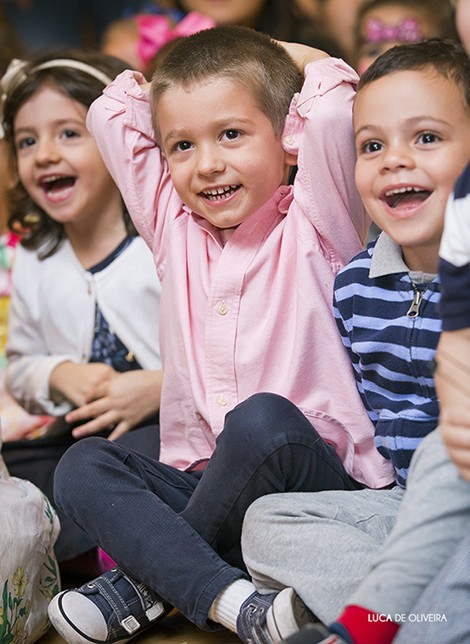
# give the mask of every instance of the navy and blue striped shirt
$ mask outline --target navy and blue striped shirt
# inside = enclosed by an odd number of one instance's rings
[[[437,277],[410,272],[403,260],[400,246],[384,233],[338,273],[335,283],[334,312],[338,328],[352,364],[359,392],[368,413],[375,426],[375,443],[380,453],[391,461],[395,469],[397,483],[405,488],[411,457],[423,438],[437,426],[439,412],[432,367],[441,328],[438,306],[440,298],[439,281]]]
[[[446,213],[445,228],[440,250],[439,272],[442,284],[442,297],[440,307],[444,331],[452,331],[470,327],[470,163],[457,181],[455,187],[454,192],[448,202]]]

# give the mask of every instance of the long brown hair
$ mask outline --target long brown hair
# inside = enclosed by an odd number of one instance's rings
[[[3,111],[3,128],[13,162],[16,167],[16,155],[14,143],[14,122],[19,109],[46,83],[54,85],[63,94],[88,108],[94,100],[100,96],[105,84],[105,78],[112,79],[128,66],[118,58],[96,52],[80,52],[72,50],[57,50],[38,55],[27,62],[19,71],[17,82],[12,82],[4,100]],[[39,257],[43,259],[53,254],[58,248],[65,235],[63,224],[55,221],[31,199],[21,182],[17,181],[15,186],[8,193],[10,217],[8,222],[11,230],[21,235],[23,245],[28,248],[40,249]],[[97,76],[103,75],[103,79],[94,76],[86,71],[71,66],[61,65],[54,66],[53,61],[64,59],[85,64],[97,70]],[[123,202],[123,216],[127,232],[135,235],[136,231]],[[40,66],[51,61],[51,65],[44,68]]]

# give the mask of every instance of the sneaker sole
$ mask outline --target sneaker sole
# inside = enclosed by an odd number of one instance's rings
[[[278,644],[292,635],[296,633],[305,625],[316,621],[314,616],[297,594],[292,588],[285,588],[276,596],[271,609],[267,614],[266,619],[266,623],[269,633],[275,644]]]
[[[88,637],[74,626],[69,620],[62,607],[62,598],[67,591],[63,591],[54,598],[49,605],[48,612],[50,620],[54,628],[63,639],[69,644],[124,644],[142,633],[146,628],[140,629],[136,634],[124,639],[116,639],[100,640]]]

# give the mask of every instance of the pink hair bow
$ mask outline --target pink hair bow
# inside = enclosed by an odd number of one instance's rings
[[[139,36],[138,52],[145,65],[149,62],[156,53],[164,46],[176,38],[189,36],[202,30],[215,27],[216,22],[212,19],[196,12],[190,12],[173,28],[167,16],[148,14],[139,14],[135,17],[137,24]]]
[[[370,18],[366,24],[366,41],[371,43],[394,42],[409,43],[421,41],[424,38],[421,27],[418,21],[414,18],[406,18],[396,25],[387,24],[375,18]]]

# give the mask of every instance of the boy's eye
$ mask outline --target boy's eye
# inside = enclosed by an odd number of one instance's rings
[[[424,132],[418,135],[418,143],[427,144],[435,143],[436,142],[440,140],[440,137],[435,134],[431,132]]]
[[[192,145],[189,141],[180,141],[174,145],[173,148],[174,151],[180,151],[182,152],[191,149]]]
[[[360,146],[360,152],[366,154],[368,154],[378,152],[382,149],[382,144],[377,141],[368,141],[366,142]]]
[[[228,129],[230,130],[225,130],[222,135],[222,138],[224,138],[230,141],[236,140],[240,135],[240,131],[235,129]]]

